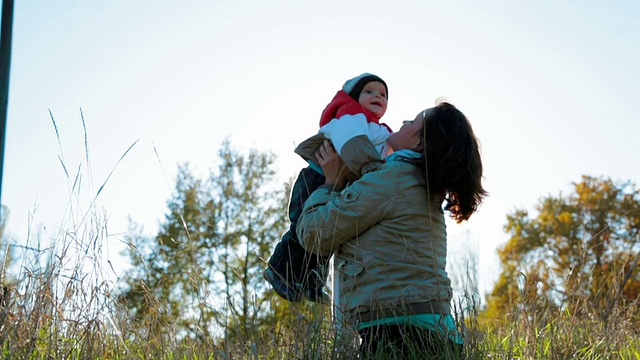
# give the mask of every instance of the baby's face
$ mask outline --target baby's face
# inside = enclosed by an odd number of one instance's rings
[[[361,92],[359,96],[358,102],[380,119],[385,113],[387,108],[387,94],[386,89],[383,83],[375,81],[373,81],[366,84]]]

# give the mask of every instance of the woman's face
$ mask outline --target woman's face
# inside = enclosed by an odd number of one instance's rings
[[[390,147],[395,151],[404,149],[408,149],[418,151],[422,151],[422,128],[424,121],[424,117],[429,115],[431,109],[423,110],[416,116],[414,120],[403,122],[403,126],[396,132],[390,135],[387,141]]]

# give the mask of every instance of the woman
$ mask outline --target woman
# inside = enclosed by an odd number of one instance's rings
[[[345,189],[347,172],[342,161],[327,141],[316,155],[327,180],[305,203],[297,231],[301,243],[306,250],[321,255],[335,254],[336,272],[333,278],[340,282],[339,292],[336,296],[345,322],[357,330],[362,340],[361,351],[365,357],[382,356],[386,358],[406,356],[412,358],[461,352],[462,342],[456,331],[450,308],[452,293],[449,276],[446,272],[446,233],[443,207],[458,224],[468,219],[476,210],[486,193],[481,184],[482,168],[478,142],[466,117],[450,103],[442,102],[433,107],[420,112],[413,121],[407,121],[400,130],[389,137],[388,145],[393,151],[378,170],[365,175]]]

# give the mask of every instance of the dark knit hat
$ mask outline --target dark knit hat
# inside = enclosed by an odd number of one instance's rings
[[[387,98],[388,96],[388,88],[386,83],[379,77],[375,75],[368,73],[364,73],[360,75],[345,82],[342,88],[347,94],[357,101],[359,100],[360,93],[366,84],[370,82],[375,81],[382,83],[384,85],[387,92]]]

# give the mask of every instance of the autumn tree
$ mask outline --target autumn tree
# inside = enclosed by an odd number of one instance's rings
[[[543,197],[535,207],[536,213],[531,215],[524,209],[517,209],[507,216],[506,231],[511,237],[498,251],[502,272],[487,300],[487,307],[483,315],[495,319],[508,319],[508,315],[524,308],[530,316],[549,314],[557,310],[566,310],[575,316],[596,316],[606,321],[614,306],[618,306],[629,314],[637,314],[640,291],[640,271],[637,266],[640,255],[640,196],[634,183],[584,176],[581,181],[573,184],[573,191],[565,195]]]
[[[175,191],[168,203],[168,211],[156,236],[152,238],[145,236],[134,226],[126,253],[133,267],[123,276],[126,284],[118,300],[128,309],[130,318],[147,328],[147,335],[154,336],[172,327],[178,335],[194,338],[211,339],[213,330],[224,331],[227,339],[245,338],[258,329],[262,319],[270,315],[267,306],[268,290],[261,273],[265,265],[264,260],[285,229],[286,223],[287,190],[283,184],[275,182],[274,157],[272,153],[252,150],[246,155],[234,150],[226,140],[218,153],[219,164],[205,180],[197,179],[186,164],[179,168]]]

